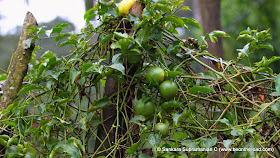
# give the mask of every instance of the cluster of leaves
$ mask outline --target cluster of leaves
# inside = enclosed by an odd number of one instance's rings
[[[88,25],[78,34],[71,32],[63,33],[63,28],[69,24],[59,24],[50,30],[46,30],[42,27],[28,28],[32,33],[36,34],[35,38],[26,41],[26,47],[30,46],[31,40],[42,40],[41,34],[55,39],[55,43],[60,47],[68,45],[72,48],[67,56],[58,57],[56,52],[46,51],[41,57],[36,57],[36,51],[41,48],[37,45],[34,50],[25,81],[29,83],[22,88],[17,99],[8,108],[1,111],[1,130],[7,133],[0,135],[0,142],[6,149],[5,157],[38,157],[42,155],[51,157],[60,156],[80,157],[89,156],[97,156],[101,151],[99,147],[93,148],[95,141],[101,139],[96,135],[99,125],[105,129],[101,110],[109,106],[114,106],[117,114],[115,124],[111,127],[111,131],[115,131],[116,138],[111,145],[108,155],[114,157],[117,153],[117,149],[121,148],[125,150],[127,155],[135,155],[141,157],[172,157],[205,156],[214,153],[210,150],[215,147],[234,148],[257,148],[272,147],[279,145],[277,136],[279,132],[279,114],[280,104],[275,97],[280,93],[279,82],[279,76],[275,81],[268,66],[271,62],[278,60],[278,56],[271,59],[265,59],[255,64],[254,72],[237,65],[237,60],[226,63],[214,57],[206,51],[207,45],[205,39],[209,38],[212,42],[216,42],[218,37],[228,37],[225,32],[216,30],[202,37],[203,44],[190,39],[187,43],[173,35],[178,33],[175,28],[182,27],[188,30],[190,25],[200,29],[199,23],[192,18],[178,17],[173,14],[178,10],[191,10],[187,7],[181,7],[182,1],[176,0],[172,1],[164,0],[154,1],[146,0],[141,19],[132,14],[125,18],[120,18],[116,2],[98,2],[95,7],[87,11],[84,17]],[[145,71],[150,65],[162,67],[166,72],[166,78],[172,80],[179,88],[179,92],[176,97],[171,100],[165,100],[160,97],[158,90],[158,83],[145,81]],[[267,30],[261,31],[247,29],[240,34],[239,38],[245,38],[249,40],[243,49],[237,50],[246,56],[255,49],[264,48],[273,48],[265,41],[271,37]],[[133,108],[130,103],[142,98],[147,98],[155,103],[155,113],[151,120],[140,115],[133,117]],[[117,81],[118,91],[110,96],[103,96],[105,84],[109,77]],[[165,138],[153,131],[157,122],[166,122],[169,126],[169,135]],[[254,156],[279,154],[279,148],[277,152],[234,152],[235,156]],[[202,62],[199,57],[212,57],[213,62],[219,64],[219,72]],[[190,65],[195,62],[210,70],[203,73],[195,73]],[[178,151],[174,152],[161,150],[165,148],[190,149],[199,148],[210,149],[203,151]],[[145,149],[152,149],[153,154],[145,155]],[[120,117],[124,118],[125,126],[121,127]],[[125,133],[121,135],[117,132],[124,129]],[[276,80],[276,90],[272,85]],[[131,25],[130,29],[122,24]],[[265,72],[267,77],[260,73]],[[135,73],[131,72],[136,67]]]

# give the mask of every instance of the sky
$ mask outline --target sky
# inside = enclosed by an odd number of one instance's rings
[[[28,10],[33,14],[36,19],[38,23],[44,22],[48,22],[54,19],[58,16],[62,17],[71,22],[75,25],[77,31],[84,27],[85,23],[83,18],[84,12],[85,14],[84,0],[29,0],[29,4],[27,5],[24,0],[0,0],[0,15],[3,16],[0,20],[0,34],[14,33],[16,26],[22,26],[25,16]]]

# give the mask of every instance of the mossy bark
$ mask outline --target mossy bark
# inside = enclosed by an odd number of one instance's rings
[[[8,75],[6,80],[2,86],[3,94],[1,97],[1,101],[0,110],[4,109],[15,100],[18,95],[17,95],[20,90],[21,89],[23,80],[27,72],[28,68],[28,64],[30,60],[34,46],[34,42],[29,46],[31,47],[27,47],[26,42],[27,39],[31,39],[35,36],[29,33],[31,32],[25,28],[30,27],[34,27],[38,25],[36,20],[32,13],[28,12],[27,13],[24,22],[21,35],[19,41],[16,52],[14,54],[11,60],[10,71],[9,69]]]

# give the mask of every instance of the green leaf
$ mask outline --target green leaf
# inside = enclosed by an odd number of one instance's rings
[[[141,154],[140,153],[139,158],[151,158],[151,157],[145,154]]]
[[[149,38],[150,40],[151,30],[151,26],[150,28],[149,24],[144,25],[140,30],[139,30],[137,34],[138,34],[137,39],[136,37],[136,41],[140,46],[144,43],[148,42]]]
[[[194,87],[193,87],[189,89],[189,93],[193,94],[197,94],[198,92],[205,93],[210,92],[215,93],[215,90],[209,87],[205,86],[196,86]]]
[[[190,7],[188,6],[184,6],[180,9],[182,10],[191,11]]]
[[[149,134],[148,139],[148,141],[152,147],[154,151],[155,151],[155,150],[161,139],[160,140],[160,135],[156,134],[151,134],[153,133]]]
[[[104,97],[106,98],[103,98],[99,100],[95,100],[90,108],[89,108],[87,113],[89,113],[95,111],[99,109],[102,109],[112,104],[111,99],[110,101],[109,97]]]
[[[237,51],[247,56],[248,58],[248,55],[250,43],[246,44],[242,49],[237,49]]]
[[[141,141],[137,141],[139,142],[132,144],[130,148],[128,149],[127,150],[127,154],[130,155],[134,154],[139,148],[141,144]]]
[[[192,140],[186,140],[182,142],[182,145],[186,146],[188,148],[194,148],[198,147],[199,142],[196,142]]]
[[[181,140],[187,138],[187,136],[185,132],[177,132],[174,136],[175,138],[173,139],[177,140]]]
[[[112,48],[110,49],[119,49],[117,48],[121,49],[121,46],[119,42],[117,42],[119,41],[112,43],[110,47]]]
[[[0,81],[3,81],[7,79],[7,75],[8,74],[4,73],[0,75]]]
[[[168,74],[167,74],[169,78],[173,78],[177,77],[177,76],[182,74],[182,72],[176,71],[169,71]]]
[[[110,66],[108,67],[115,69],[119,71],[124,75],[125,73],[125,67],[120,63],[115,63]]]
[[[210,34],[216,37],[229,37],[229,35],[223,31],[217,30],[213,31],[210,33]]]
[[[25,39],[25,44],[24,49],[29,49],[31,47],[33,40],[34,39],[30,38],[26,40]]]
[[[74,138],[76,137],[72,137],[67,141],[69,142],[73,142],[75,146],[79,149],[83,151],[85,151],[85,149],[80,139]]]
[[[231,131],[231,135],[236,136],[238,136],[243,135],[244,131],[243,129],[234,129]]]
[[[278,101],[277,101],[271,105],[271,110],[275,113],[276,117],[277,115],[279,119],[280,117],[280,102]]]
[[[102,43],[112,39],[113,38],[113,34],[110,34],[106,36],[100,40],[100,43]]]
[[[155,7],[155,9],[165,12],[171,12],[171,9],[169,5],[165,5],[160,3],[154,3],[156,4],[151,5]]]
[[[4,146],[4,147],[8,149],[8,146],[7,141],[1,138],[0,139],[0,144]]]
[[[71,35],[70,33],[63,33],[65,34],[60,34],[55,37],[55,43],[56,43],[60,40],[68,36],[72,36]]]
[[[280,74],[278,75],[277,76],[275,80],[275,88],[279,95],[280,93]]]
[[[162,31],[160,27],[152,27],[150,39],[160,44],[162,43]]]
[[[122,39],[123,38],[129,38],[130,36],[126,33],[114,32],[114,35],[118,38]]]
[[[206,139],[204,138],[200,140],[203,141],[203,146],[205,146],[205,148],[210,148],[216,144],[217,142],[217,137],[213,137],[212,139],[208,138],[210,139]]]
[[[148,7],[145,7],[143,10],[142,16],[147,18],[152,17],[152,11],[151,13],[148,9]]]
[[[253,38],[254,37],[249,34],[242,34],[238,36],[237,39],[238,40],[243,39],[248,40],[252,40]]]
[[[231,146],[235,141],[230,139],[226,139],[228,140],[223,140],[223,144],[226,148],[230,148]]]
[[[183,20],[184,24],[192,26],[196,28],[201,29],[201,27],[198,21],[193,18],[188,18],[182,17],[181,19]]]
[[[43,89],[43,86],[42,85],[36,86],[38,85],[29,84],[31,85],[27,85],[22,88],[19,92],[18,95],[20,95],[28,92],[34,90],[39,89]]]
[[[261,48],[268,49],[272,51],[274,51],[274,49],[272,45],[268,43],[262,43],[264,44],[259,44],[258,47]]]
[[[131,119],[130,119],[129,123],[137,123],[139,121],[145,121],[145,117],[141,115],[136,115],[136,116]]]
[[[135,42],[130,39],[120,39],[118,42],[120,46],[123,51],[126,51],[130,45],[131,44],[132,44]]]
[[[178,25],[180,27],[184,27],[185,22],[180,18],[174,15],[169,15],[171,16],[166,16],[161,20],[165,21],[168,21]]]
[[[79,123],[80,123],[79,127],[85,131],[87,131],[87,117],[83,117],[85,118],[80,119]]]
[[[80,74],[80,71],[75,70],[71,70],[70,73],[70,78],[72,85],[76,79]]]
[[[176,112],[173,116],[173,120],[176,126],[178,126],[178,123],[182,114],[177,114]]]
[[[183,104],[181,102],[173,101],[167,101],[169,102],[165,102],[162,104],[161,105],[162,108],[167,109],[171,107],[173,108],[182,107],[183,107]]]

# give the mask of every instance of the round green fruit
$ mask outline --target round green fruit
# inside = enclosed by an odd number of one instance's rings
[[[159,67],[152,67],[148,69],[146,76],[147,81],[150,83],[154,80],[159,84],[164,81],[165,73],[163,69]]]
[[[156,133],[160,134],[163,138],[164,137],[168,136],[169,132],[169,129],[167,124],[163,123],[158,123],[155,125],[155,129],[154,127],[155,133]]]
[[[143,99],[142,99],[138,100],[138,101],[135,106],[135,109],[136,115],[141,115],[145,117],[145,118],[149,118],[153,116],[155,112],[154,108],[154,104],[153,103],[149,101],[145,103],[144,103]]]
[[[161,97],[167,100],[171,99],[171,98],[175,97],[178,92],[178,88],[176,84],[173,82],[169,80],[162,82],[159,87],[159,90]]]

